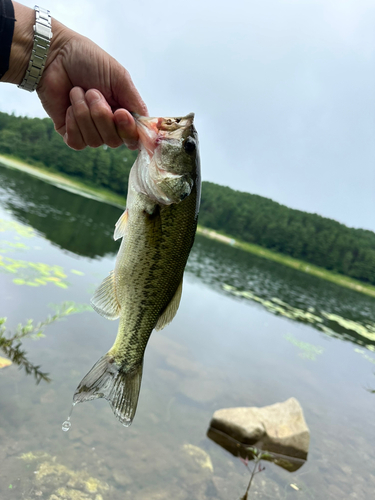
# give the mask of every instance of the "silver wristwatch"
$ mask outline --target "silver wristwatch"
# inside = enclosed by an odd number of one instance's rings
[[[31,92],[35,90],[41,78],[45,65],[52,35],[50,11],[44,9],[37,6],[35,6],[36,19],[34,27],[34,43],[30,61],[23,80],[18,87]]]

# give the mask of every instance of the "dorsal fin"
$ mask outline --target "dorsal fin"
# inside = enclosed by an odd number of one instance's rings
[[[117,298],[115,286],[114,272],[112,270],[108,277],[104,279],[100,286],[99,286],[91,300],[91,304],[95,311],[99,314],[107,319],[111,320],[115,320],[119,317],[121,308]]]
[[[176,314],[180,303],[182,292],[182,285],[183,281],[182,279],[172,299],[162,314],[159,318],[155,328],[158,331],[162,329],[166,326],[172,321]]]

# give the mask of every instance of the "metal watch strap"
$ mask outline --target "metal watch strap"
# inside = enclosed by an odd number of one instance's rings
[[[52,35],[50,11],[44,9],[37,6],[35,6],[36,19],[34,27],[34,42],[30,61],[23,80],[18,87],[31,92],[35,90],[41,78],[45,65]]]

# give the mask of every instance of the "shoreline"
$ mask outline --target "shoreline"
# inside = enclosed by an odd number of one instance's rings
[[[19,170],[60,188],[76,194],[102,202],[105,202],[118,207],[122,209],[125,208],[126,202],[125,198],[104,188],[90,186],[76,178],[73,178],[63,173],[31,165],[11,156],[0,154],[0,165],[15,170]]]
[[[196,233],[209,238],[245,251],[266,259],[274,261],[300,271],[334,283],[360,293],[366,294],[375,298],[375,286],[369,285],[344,275],[338,274],[320,267],[268,249],[255,244],[247,243],[220,232],[198,225]],[[10,156],[0,155],[0,164],[7,168],[19,170],[58,187],[74,193],[83,196],[113,205],[123,209],[126,203],[123,197],[103,188],[91,187],[77,179],[73,179],[67,175],[43,169],[43,168],[32,166],[22,161]]]

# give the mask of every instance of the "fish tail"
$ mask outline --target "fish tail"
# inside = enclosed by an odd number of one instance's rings
[[[84,402],[99,398],[103,398],[107,399],[114,413],[120,422],[125,426],[130,426],[133,420],[136,411],[141,383],[143,366],[143,360],[139,365],[128,370],[122,366],[118,365],[113,357],[109,353],[100,358],[82,380],[77,388],[73,397],[73,404]]]

